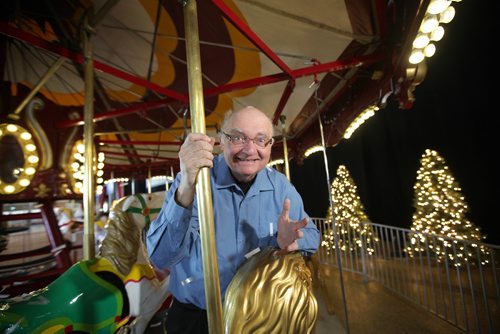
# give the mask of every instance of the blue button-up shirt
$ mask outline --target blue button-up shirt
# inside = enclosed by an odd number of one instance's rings
[[[221,154],[214,159],[214,165],[210,172],[213,205],[215,238],[221,292],[223,301],[226,289],[238,269],[246,259],[244,256],[257,249],[271,246],[277,247],[277,235],[278,219],[282,211],[284,199],[289,198],[291,202],[289,216],[291,220],[298,221],[308,216],[304,210],[302,199],[294,187],[284,175],[271,168],[265,168],[256,175],[256,180],[245,195],[238,186]],[[159,268],[168,268],[170,272],[170,289],[175,298],[181,302],[193,304],[206,310],[204,286],[200,229],[196,195],[193,203],[188,209],[177,204],[174,197],[181,178],[178,174],[168,193],[160,213],[150,227],[147,234],[147,244],[148,254],[153,264]],[[320,241],[319,230],[310,219],[303,229],[304,237],[298,240],[299,249],[305,252],[313,253],[318,249]]]

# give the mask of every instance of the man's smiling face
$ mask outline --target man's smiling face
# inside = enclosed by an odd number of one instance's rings
[[[260,148],[254,141],[248,140],[244,145],[235,145],[223,134],[221,140],[224,157],[235,178],[241,182],[247,182],[253,179],[259,171],[265,168],[270,158],[272,143]],[[234,113],[224,126],[223,131],[230,136],[242,136],[251,139],[263,139],[268,140],[272,138],[272,124],[268,117],[258,109],[251,107],[247,107]]]

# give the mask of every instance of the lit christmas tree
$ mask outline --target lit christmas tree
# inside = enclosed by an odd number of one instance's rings
[[[461,193],[461,189],[449,170],[443,158],[435,151],[427,149],[420,160],[421,166],[417,173],[417,178],[414,188],[414,206],[415,210],[411,230],[419,233],[410,235],[410,245],[407,250],[411,256],[428,250],[436,254],[439,260],[443,260],[446,255],[452,265],[460,266],[465,261],[471,261],[476,255],[477,244],[483,241],[486,237],[481,235],[480,229],[473,224],[467,219],[468,207]],[[479,246],[484,259],[483,264],[488,262],[487,257],[489,253],[484,246]],[[458,240],[464,240],[464,242],[454,243],[450,240],[439,236],[443,236]],[[427,235],[438,236],[426,240]]]
[[[364,208],[357,193],[357,188],[354,182],[345,166],[340,165],[337,171],[337,175],[332,183],[331,190],[332,201],[334,209],[334,213],[332,217],[332,209],[329,208],[327,214],[327,222],[330,227],[334,219],[338,237],[338,245],[341,251],[348,252],[353,252],[363,247],[364,242],[366,250],[370,255],[374,252],[373,243],[378,240],[374,236],[373,229],[370,224],[364,224],[370,221],[364,212]],[[327,248],[328,252],[335,248],[333,227],[327,232],[323,236],[322,246]]]

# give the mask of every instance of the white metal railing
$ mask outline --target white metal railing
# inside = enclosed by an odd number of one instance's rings
[[[338,246],[340,250],[340,258],[335,255],[334,231],[332,223],[322,218],[311,218],[321,231],[322,244],[318,252],[319,262],[324,265],[338,266],[337,259],[341,258],[342,270],[363,275],[365,281],[376,281],[402,297],[421,306],[465,332],[476,333],[500,333],[500,289],[499,280],[500,246],[474,242],[434,235],[428,235],[401,228],[372,223],[366,223],[351,226],[347,223],[337,223],[336,228]]]

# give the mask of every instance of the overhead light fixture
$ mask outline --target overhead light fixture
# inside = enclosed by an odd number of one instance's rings
[[[277,160],[270,161],[267,165],[268,167],[272,167],[276,165],[279,165],[284,164],[284,159],[275,159]]]
[[[125,183],[129,182],[129,178],[123,177],[125,178],[112,178],[104,181],[104,184],[113,183]]]
[[[374,105],[370,105],[359,115],[352,121],[345,132],[344,137],[345,139],[349,139],[352,135],[365,121],[373,116],[374,116],[375,112],[379,110],[378,106]]]
[[[324,150],[324,147],[320,145],[316,145],[311,147],[305,151],[304,156],[306,158],[312,154],[319,152]]]
[[[150,178],[153,180],[165,180],[167,182],[173,182],[173,180],[174,180],[172,176],[164,175],[157,175]]]
[[[416,37],[413,42],[413,48],[409,57],[408,60],[410,64],[417,64],[423,61],[426,57],[430,57],[434,55],[436,51],[436,47],[434,44],[430,44],[430,40],[435,42],[439,41],[443,38],[445,30],[440,24],[441,23],[445,24],[451,22],[455,15],[455,8],[450,5],[452,1],[459,2],[462,0],[431,0],[428,7]]]

